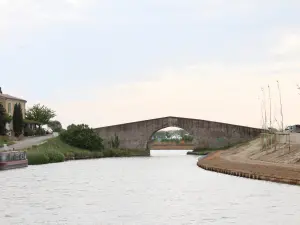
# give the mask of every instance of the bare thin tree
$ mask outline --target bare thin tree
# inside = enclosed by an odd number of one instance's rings
[[[264,122],[265,128],[267,131],[267,117],[266,102],[266,97],[265,93],[264,88],[262,88],[263,96],[263,104],[265,117]]]
[[[262,102],[262,110],[264,115],[263,124],[264,134],[264,138],[262,139],[264,139],[263,143],[264,143],[263,145],[266,150],[267,146],[267,118],[266,103],[266,97],[265,93],[264,88],[261,88],[263,99]]]
[[[279,82],[277,79],[277,83],[279,94],[280,103],[281,113],[281,131],[285,130],[284,129],[283,126],[283,116],[282,103],[281,92]]]
[[[269,96],[269,101],[270,113],[269,111],[270,115],[270,119],[269,117],[270,121],[270,128],[271,134],[270,138],[271,144],[270,142],[271,145],[270,146],[272,150],[272,110],[271,106],[272,108],[271,99],[271,94],[270,87],[268,84]]]

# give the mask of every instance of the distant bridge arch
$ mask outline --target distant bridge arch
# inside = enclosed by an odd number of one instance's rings
[[[162,129],[169,127],[178,127],[183,129],[193,136],[193,144],[195,147],[206,148],[219,148],[249,140],[250,140],[256,137],[261,133],[261,129],[217,122],[202,120],[168,116],[170,117],[166,117],[153,119],[128,123],[110,126],[102,127],[94,129],[98,134],[101,137],[105,140],[106,144],[116,134],[120,141],[120,148],[131,149],[139,149],[144,150],[148,149],[148,144],[153,134]]]

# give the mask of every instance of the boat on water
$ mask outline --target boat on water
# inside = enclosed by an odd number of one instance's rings
[[[26,152],[24,151],[18,151],[12,150],[14,151],[4,151],[0,152],[0,170],[16,169],[17,168],[27,167],[28,166],[28,162]]]

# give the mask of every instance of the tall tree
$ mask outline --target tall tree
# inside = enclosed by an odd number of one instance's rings
[[[6,111],[2,104],[0,104],[0,135],[5,135],[6,133],[6,127],[5,129],[6,122],[6,118],[5,120],[6,115]]]
[[[62,130],[62,126],[60,122],[56,120],[52,120],[54,121],[49,121],[48,126],[55,132],[60,132]]]
[[[48,124],[50,120],[56,116],[55,111],[43,105],[37,104],[27,110],[26,113],[26,119],[35,121],[39,122],[43,125]]]
[[[22,109],[20,103],[16,103],[18,104],[15,104],[14,108],[13,119],[13,129],[16,137],[20,136],[23,132],[23,127],[24,123],[23,122],[23,118]]]

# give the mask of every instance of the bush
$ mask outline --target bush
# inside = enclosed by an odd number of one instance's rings
[[[83,124],[77,125],[71,124],[73,125],[68,126],[67,130],[62,132],[61,132],[60,136],[61,140],[70,145],[76,147],[93,151],[101,150],[105,149],[102,142],[104,141],[95,133],[93,129],[89,128],[88,125]]]
[[[87,159],[92,158],[92,152],[86,151],[82,151],[78,152],[75,152],[74,155],[75,159]]]
[[[93,152],[92,155],[93,153],[93,158],[103,158],[104,156],[103,152]]]
[[[49,163],[49,157],[43,152],[27,152],[27,157],[29,166],[30,165],[36,165],[45,164]]]
[[[125,149],[106,149],[108,150],[104,150],[103,153],[104,157],[120,157],[133,156],[135,155],[133,151]]]
[[[73,152],[67,152],[63,155],[65,156],[65,160],[71,160],[75,158],[75,156]]]
[[[49,159],[49,163],[51,163],[64,162],[65,158],[64,154],[63,154],[60,152],[53,150],[47,150],[45,153],[45,154]]]
[[[103,153],[104,157],[113,157],[113,155],[114,155],[112,150],[108,149],[109,150],[104,150]]]
[[[63,162],[65,159],[64,155],[61,153],[57,151],[52,150],[48,150],[44,152],[40,151],[28,151],[27,154],[28,164],[31,165],[37,165],[50,163]]]

